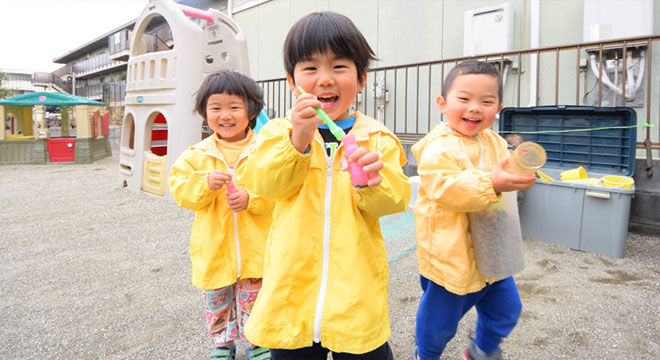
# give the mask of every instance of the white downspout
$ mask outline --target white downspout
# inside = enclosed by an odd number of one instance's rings
[[[540,19],[540,0],[531,0],[530,17],[530,48],[539,48]],[[533,53],[530,57],[530,88],[529,92],[530,96],[528,107],[537,106],[537,74],[538,70],[537,65],[537,55]]]
[[[232,0],[228,0],[227,3],[227,16],[231,19],[233,16],[233,2]]]

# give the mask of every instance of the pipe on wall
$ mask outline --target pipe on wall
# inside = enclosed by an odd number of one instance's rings
[[[531,0],[530,17],[530,48],[539,48],[540,21],[540,0]],[[538,70],[537,65],[537,55],[533,53],[530,57],[530,87],[529,91],[530,97],[528,107],[536,106],[538,97],[537,90],[537,74]]]

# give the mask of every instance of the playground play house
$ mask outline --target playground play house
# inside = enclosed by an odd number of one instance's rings
[[[94,161],[112,155],[108,138],[109,132],[109,112],[102,113],[105,104],[78,96],[60,93],[44,92],[34,92],[0,100],[0,159],[0,164],[39,164],[53,162],[63,162],[90,163]],[[60,106],[62,124],[60,137],[51,138],[45,115],[45,106]],[[76,128],[76,136],[70,136],[69,115],[69,107],[73,108]]]
[[[205,76],[221,70],[235,70],[248,75],[247,45],[244,34],[236,23],[218,10],[210,9],[204,11],[178,4],[170,0],[152,0],[146,6],[136,22],[131,40],[131,47],[128,65],[124,118],[121,133],[118,183],[133,191],[151,194],[172,200],[166,181],[168,171],[179,155],[190,146],[201,140],[208,132],[204,133],[203,119],[193,111],[195,95]],[[174,41],[161,51],[151,51],[147,44],[151,40],[146,32],[152,22],[164,22],[169,26]]]

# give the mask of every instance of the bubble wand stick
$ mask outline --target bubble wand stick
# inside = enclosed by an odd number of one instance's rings
[[[330,131],[335,137],[337,140],[341,140],[346,134],[340,127],[336,125],[332,119],[330,119],[328,115],[320,108],[315,108],[317,113],[328,127]],[[307,94],[299,85],[297,88],[301,94]]]
[[[346,157],[348,158],[358,147],[355,137],[353,134],[348,135],[320,108],[315,108],[317,113],[328,127],[330,131],[335,137],[338,140],[342,141],[344,145]],[[351,177],[351,181],[354,186],[362,186],[366,185],[369,179],[368,175],[364,171],[361,165],[355,161],[348,161],[348,170]],[[299,85],[297,88],[301,94],[307,94]]]

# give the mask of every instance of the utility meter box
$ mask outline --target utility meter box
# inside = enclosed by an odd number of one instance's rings
[[[490,6],[464,12],[464,39],[463,56],[469,56],[493,53],[499,53],[512,51],[514,47],[513,29],[514,21],[514,13],[512,8],[509,3],[494,6]]]
[[[597,1],[584,1],[583,22],[584,26],[583,35],[583,40],[587,42],[608,40],[649,35],[653,34],[653,0],[647,0],[625,1],[619,0],[601,0]]]

